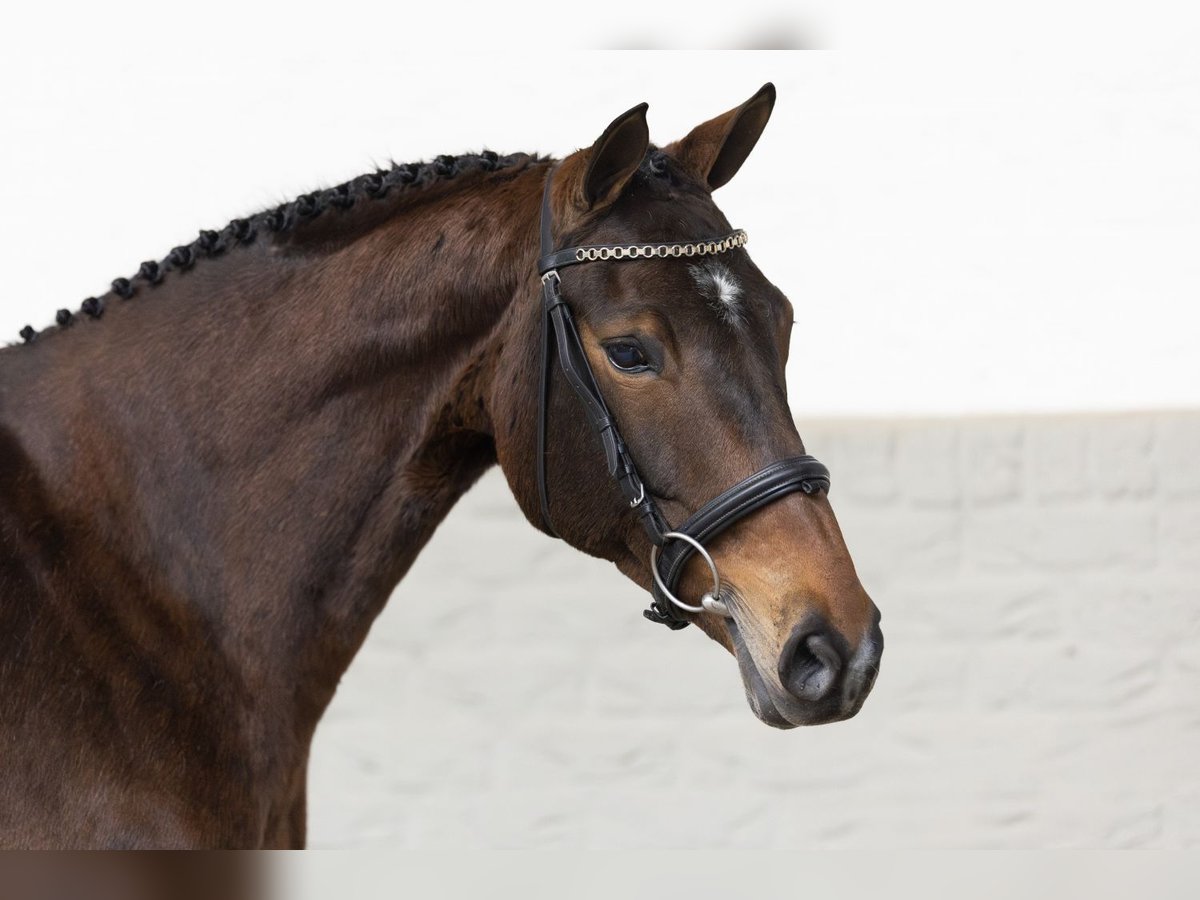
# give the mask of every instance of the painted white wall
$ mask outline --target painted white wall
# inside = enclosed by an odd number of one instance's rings
[[[1200,415],[1194,413],[809,422],[805,441],[834,472],[832,502],[862,582],[880,608],[886,646],[877,683],[859,715],[847,722],[781,733],[760,724],[749,710],[734,659],[695,628],[671,633],[640,618],[648,596],[611,566],[537,533],[525,523],[498,471],[492,471],[458,504],[389,601],[317,730],[310,767],[310,840],[315,847],[466,848],[771,848],[789,854],[800,848],[1200,847],[1200,715],[1200,468]]]
[[[1195,25],[1143,13],[1133,23],[1087,11],[1037,19],[1095,38],[1154,37],[1155,46],[1096,54],[1043,39],[1022,50],[1008,46],[1025,19],[1008,7],[1002,21],[967,19],[954,6],[936,5],[935,42],[958,30],[983,42],[979,52],[928,52],[903,31],[900,10],[854,3],[839,13],[774,15],[765,4],[749,3],[735,24],[653,30],[659,11],[616,2],[581,25],[555,15],[527,20],[531,36],[555,30],[556,55],[529,47],[502,53],[432,52],[418,36],[457,29],[465,46],[491,45],[487,14],[430,10],[353,2],[319,13],[205,6],[185,13],[139,4],[83,10],[25,9],[9,18],[0,60],[0,273],[0,335],[7,341],[26,323],[48,325],[58,307],[71,307],[206,227],[360,173],[389,158],[406,161],[479,147],[564,153],[593,141],[611,117],[644,98],[651,103],[652,135],[663,142],[739,102],[770,78],[780,87],[776,116],[746,169],[718,195],[731,220],[751,232],[751,253],[801,310],[790,377],[798,416],[1185,407],[1200,404],[1200,364],[1191,348],[1200,324],[1195,302],[1200,284],[1200,59],[1188,37]],[[762,37],[764,27],[780,40],[873,47],[867,54],[589,54],[561,50],[573,43],[663,44],[663,36],[726,43]]]

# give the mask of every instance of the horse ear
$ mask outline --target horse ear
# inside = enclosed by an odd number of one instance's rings
[[[776,99],[776,89],[769,81],[745,103],[696,127],[684,138],[664,148],[686,169],[714,190],[731,180],[755,146],[769,119]]]
[[[586,208],[592,209],[615,201],[641,163],[648,149],[649,135],[646,114],[649,104],[641,103],[616,118],[597,140],[591,149],[582,186],[582,198]]]

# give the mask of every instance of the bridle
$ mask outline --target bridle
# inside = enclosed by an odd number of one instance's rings
[[[556,350],[562,371],[580,401],[589,422],[602,444],[609,473],[617,481],[620,491],[639,518],[653,546],[650,561],[654,583],[653,600],[643,616],[676,631],[690,624],[675,609],[695,614],[705,611],[722,616],[731,615],[721,597],[721,580],[715,564],[704,545],[738,521],[766,505],[798,490],[810,494],[830,487],[829,470],[809,454],[778,460],[720,493],[673,530],[666,523],[646,487],[602,395],[589,364],[570,309],[561,292],[560,268],[597,261],[679,258],[719,254],[744,247],[748,236],[741,229],[722,237],[692,242],[581,246],[553,250],[551,195],[553,168],[546,178],[541,207],[539,272],[543,295],[541,380],[537,440],[537,470],[541,513],[546,531],[557,537],[550,515],[546,467],[546,442],[552,348]],[[713,578],[713,589],[703,595],[699,605],[685,604],[675,593],[687,563],[697,553],[705,560]]]

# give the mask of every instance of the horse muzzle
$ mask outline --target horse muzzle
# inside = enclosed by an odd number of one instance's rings
[[[787,729],[803,725],[816,725],[849,719],[861,709],[877,677],[884,643],[877,610],[872,626],[854,648],[819,616],[808,616],[794,627],[772,667],[758,662],[764,654],[756,648],[752,650],[743,631],[748,625],[735,608],[735,615],[726,621],[750,706],[758,718],[770,726]]]

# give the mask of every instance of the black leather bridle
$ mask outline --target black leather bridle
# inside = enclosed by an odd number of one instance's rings
[[[703,611],[729,615],[720,595],[720,580],[715,566],[703,545],[741,519],[768,504],[798,490],[808,494],[830,487],[829,470],[809,454],[776,461],[719,494],[673,530],[668,526],[642,480],[633,459],[604,400],[588,362],[570,308],[561,293],[560,269],[593,261],[705,256],[739,248],[747,242],[743,231],[710,240],[656,244],[592,245],[553,250],[551,195],[554,169],[547,175],[541,207],[539,272],[543,294],[541,379],[537,441],[538,485],[543,522],[547,531],[557,537],[550,514],[546,472],[547,424],[552,349],[556,349],[562,371],[581,403],[588,420],[602,443],[608,470],[642,524],[654,548],[650,559],[655,588],[650,606],[643,614],[647,619],[677,631],[690,623],[678,615],[676,607],[695,613]],[[687,562],[697,553],[702,554],[713,576],[714,587],[697,606],[686,605],[674,595]]]

